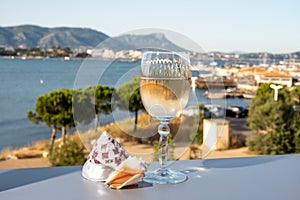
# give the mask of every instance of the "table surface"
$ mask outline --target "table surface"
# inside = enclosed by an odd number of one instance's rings
[[[202,199],[208,200],[212,199],[225,200],[246,199],[257,200],[261,199],[266,200],[300,200],[300,155],[286,155],[282,156],[267,156],[240,158],[179,161],[173,162],[170,167],[182,171],[187,174],[188,180],[184,183],[169,185],[161,185],[142,183],[137,187],[118,190],[110,189],[102,182],[91,182],[81,177],[81,166],[23,169],[4,170],[0,171],[0,200],[6,200],[28,199],[33,200],[53,200],[60,199],[69,200],[86,199],[84,200],[103,199],[107,200],[114,199],[139,199],[146,200],[150,199],[154,200],[167,199]],[[151,163],[150,170],[157,167],[157,163]]]

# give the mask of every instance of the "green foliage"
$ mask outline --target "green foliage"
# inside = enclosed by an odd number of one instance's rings
[[[203,142],[203,131],[202,120],[199,125],[199,126],[197,125],[193,126],[193,129],[195,129],[191,131],[190,139],[193,139],[193,143],[196,144],[201,145]],[[196,130],[196,134],[194,134],[194,130],[195,132]]]
[[[271,83],[265,83],[267,84],[262,84],[258,89],[256,93],[256,97],[263,97],[267,95],[272,93],[273,91],[272,87],[271,89],[270,87]]]
[[[300,105],[300,85],[296,86],[291,90],[291,98],[295,105]]]
[[[139,90],[139,80],[136,76],[131,82],[127,83],[126,83],[118,88],[116,92],[118,100],[118,107],[125,110],[130,110],[128,111],[134,112],[137,110],[144,109],[141,98]]]
[[[111,102],[111,101],[113,90],[114,89],[107,86],[98,85],[96,86],[91,86],[86,89],[86,91],[88,94],[90,98],[91,103],[95,106],[95,110],[96,114],[100,114],[100,113],[104,114],[108,114],[112,111]]]
[[[246,142],[250,150],[252,150],[259,154],[263,154],[274,155],[280,154],[295,153],[294,136],[291,132],[282,130],[277,130],[279,131],[270,132],[264,135],[262,134],[257,133],[250,139]]]
[[[203,110],[204,106],[203,104],[199,104],[198,106],[199,112],[199,124],[194,124],[193,128],[192,129],[190,134],[190,138],[193,142],[194,144],[201,145],[203,142]]]
[[[84,147],[80,141],[68,138],[67,138],[66,142],[64,145],[60,144],[55,144],[52,151],[49,156],[48,159],[52,166],[66,166],[79,165],[83,165],[85,161]]]
[[[295,104],[294,96],[300,95],[299,90],[292,92],[285,88],[279,90],[278,97],[278,101],[274,101],[274,94],[272,90],[270,90],[270,84],[264,84],[258,89],[256,97],[251,102],[248,115],[248,124],[254,132],[252,137],[249,138],[246,143],[250,150],[254,151],[259,154],[282,154],[300,152],[300,142],[299,135],[300,123],[299,125],[300,116],[299,112],[295,112],[293,108]]]
[[[55,127],[55,128],[63,126],[74,127],[74,123],[72,109],[72,91],[68,89],[59,89],[61,90],[51,92],[43,95],[39,97],[38,98],[35,105],[35,114],[31,111],[28,112],[28,119],[35,123],[43,122],[49,127]]]
[[[127,110],[128,110],[135,113],[135,120],[134,127],[134,131],[136,131],[137,124],[138,120],[138,113],[140,110],[144,110],[144,107],[142,102],[140,93],[139,88],[139,80],[136,76],[131,82],[127,83],[126,83],[118,88],[116,92],[117,96],[117,105],[120,109]]]
[[[51,145],[50,150],[52,149],[54,141],[56,137],[56,130],[61,127],[62,131],[63,141],[65,140],[66,128],[70,128],[76,126],[73,119],[72,104],[72,91],[68,89],[61,89],[57,91],[52,91],[49,93],[39,96],[36,102],[35,107],[35,113],[28,111],[27,116],[30,121],[37,124],[41,122],[45,123],[47,126],[52,128]]]
[[[94,107],[95,119],[95,129],[97,130],[99,118],[99,114],[108,114],[112,112],[112,107],[111,102],[112,94],[114,89],[107,86],[98,85],[96,86],[92,86],[88,87],[85,91],[89,97],[90,99],[91,105],[92,103]]]
[[[94,119],[95,113],[94,105],[92,103],[89,95],[87,91],[86,93],[86,90],[81,89],[77,89],[73,91],[73,112],[74,121],[77,123],[83,124],[85,125],[91,123],[92,120]]]

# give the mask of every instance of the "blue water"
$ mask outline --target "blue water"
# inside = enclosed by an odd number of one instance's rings
[[[34,109],[35,102],[38,96],[61,88],[73,88],[76,76],[83,61],[79,60],[64,61],[60,59],[30,60],[23,60],[17,59],[13,60],[7,59],[0,59],[0,150],[7,146],[14,147],[18,147],[30,144],[34,141],[41,139],[50,139],[51,129],[42,124],[38,125],[34,124],[27,119],[27,111]],[[135,66],[131,63],[113,63],[103,75],[103,77],[99,82],[103,84],[112,86],[119,78],[123,74]],[[103,67],[96,61],[91,61],[90,66]]]
[[[78,86],[78,79],[82,79],[88,83],[95,83],[89,80],[94,80],[98,83],[111,86],[120,85],[125,81],[129,81],[137,73],[138,63],[121,63],[115,62],[110,64],[105,72],[103,70],[108,64],[93,60],[86,62],[79,60],[64,61],[60,59],[50,59],[40,60],[0,59],[0,150],[7,146],[15,148],[30,144],[35,141],[41,139],[50,139],[51,129],[42,124],[38,125],[34,124],[27,119],[27,110],[34,110],[35,102],[38,96],[61,88],[67,88],[71,89],[75,86]],[[203,91],[199,90],[196,91],[199,103],[213,103],[223,105],[229,104],[248,105],[250,101],[241,99],[219,100],[210,101],[203,97]],[[100,119],[100,123],[109,123],[112,118],[104,117]],[[98,81],[100,72],[102,75]],[[101,69],[98,71],[94,69]],[[89,66],[88,70],[86,66]],[[92,72],[97,71],[97,73]]]

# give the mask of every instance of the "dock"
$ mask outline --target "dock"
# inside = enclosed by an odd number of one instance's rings
[[[224,91],[215,92],[211,92],[207,90],[204,95],[207,99],[214,99],[231,98],[240,98],[251,99],[255,97],[255,93],[250,93],[246,91],[242,91],[240,90],[233,92],[228,92],[224,90]]]
[[[237,85],[233,80],[229,79],[222,80],[220,79],[214,80],[206,79],[199,77],[198,77],[195,82],[196,82],[196,87],[200,89],[212,89],[216,88],[220,89],[225,88],[223,89],[232,88],[236,88],[237,86]]]

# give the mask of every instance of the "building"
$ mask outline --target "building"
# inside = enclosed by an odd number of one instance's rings
[[[240,70],[237,74],[238,79],[245,80],[245,79],[255,81],[251,84],[255,85],[259,85],[265,83],[273,83],[282,85],[286,85],[287,87],[291,87],[293,83],[293,80],[291,75],[290,74],[276,71],[271,71],[265,68],[263,68],[255,66],[256,67],[252,67],[240,69]]]
[[[296,69],[289,70],[289,74],[293,77],[298,79],[299,77],[300,79],[300,68],[294,68]]]
[[[289,74],[275,71],[266,71],[268,72],[259,73],[255,75],[255,80],[258,86],[259,85],[265,83],[273,83],[282,85],[286,85],[288,87],[292,87],[293,83],[293,79],[292,78]]]

